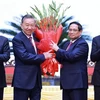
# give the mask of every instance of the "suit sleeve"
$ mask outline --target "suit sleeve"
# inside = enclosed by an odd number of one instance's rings
[[[17,58],[19,59],[25,63],[32,64],[38,64],[42,63],[45,59],[44,55],[42,54],[37,54],[39,55],[28,52],[27,51],[24,45],[20,39],[14,38],[13,41],[13,47],[15,56],[19,57]]]
[[[98,43],[96,39],[97,38],[93,38],[92,45],[91,56],[90,54],[91,61],[96,62],[94,61],[99,61],[100,59],[100,45],[99,47],[100,42]]]
[[[9,60],[10,56],[10,50],[9,43],[7,38],[3,39],[2,38],[2,42],[3,44],[1,48],[2,48],[2,53],[0,55],[0,62],[5,62]]]
[[[74,62],[79,60],[82,59],[88,55],[88,44],[85,42],[81,42],[77,44],[73,49],[74,50],[65,51],[67,50],[60,49],[58,50],[56,54],[57,54],[57,58],[59,62],[59,60],[61,61],[65,61]],[[60,58],[61,59],[59,59],[59,58]]]

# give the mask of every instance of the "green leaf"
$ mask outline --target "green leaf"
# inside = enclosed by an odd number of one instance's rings
[[[47,17],[47,11],[44,5],[44,3],[42,7],[43,9],[43,16],[44,18]]]

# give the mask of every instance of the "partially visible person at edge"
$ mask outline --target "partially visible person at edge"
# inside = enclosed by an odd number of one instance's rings
[[[10,49],[9,42],[7,38],[3,36],[0,36],[0,100],[3,100],[4,88],[5,87],[7,86],[6,81],[5,70],[4,66],[4,62],[7,62],[10,58]]]
[[[63,91],[62,95],[63,99],[61,100],[87,100],[87,95],[88,83],[87,66],[88,50],[89,50],[87,42],[83,39],[81,35],[83,30],[82,26],[79,22],[73,21],[75,22],[71,22],[68,27],[68,35],[70,39],[71,40],[67,40],[63,45],[62,48],[59,48],[52,40],[50,45],[52,49],[54,49],[56,53],[56,57],[57,59],[62,65],[60,76],[60,84],[61,88]],[[70,42],[71,44],[69,48],[69,46]]]
[[[40,100],[41,96],[41,90],[42,86],[41,73],[40,64],[47,59],[52,57],[52,53],[49,53],[49,51],[42,54],[37,54],[37,51],[35,51],[35,47],[33,45],[36,40],[33,30],[34,32],[36,24],[35,18],[34,18],[30,15],[27,14],[22,17],[21,24],[22,31],[15,36],[12,41],[13,42],[13,46],[15,59],[15,67],[14,74],[13,78],[12,85],[14,88],[14,100],[28,100],[29,97],[30,99],[31,100]],[[29,39],[30,35],[32,39],[32,43]]]
[[[90,56],[91,60],[91,61],[95,62],[94,72],[93,73],[92,80],[91,84],[92,83],[94,87],[94,100],[100,100],[100,35],[95,37],[94,37],[92,41],[92,48]]]

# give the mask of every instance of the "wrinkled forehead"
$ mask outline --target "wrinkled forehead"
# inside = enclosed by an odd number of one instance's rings
[[[35,22],[37,21],[33,18],[28,18],[26,17],[22,19],[22,23],[30,21]]]
[[[32,18],[26,18],[22,21],[24,22],[20,24],[36,24],[36,21]]]

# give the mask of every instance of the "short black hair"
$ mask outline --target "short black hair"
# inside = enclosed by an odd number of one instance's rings
[[[78,25],[78,29],[79,31],[83,30],[83,29],[82,25],[78,22],[76,21],[74,21],[70,23],[68,27],[69,30],[70,25],[74,24]]]
[[[27,14],[23,16],[22,17],[21,23],[23,23],[24,19],[28,18],[32,18],[35,19],[32,15],[28,14]]]

